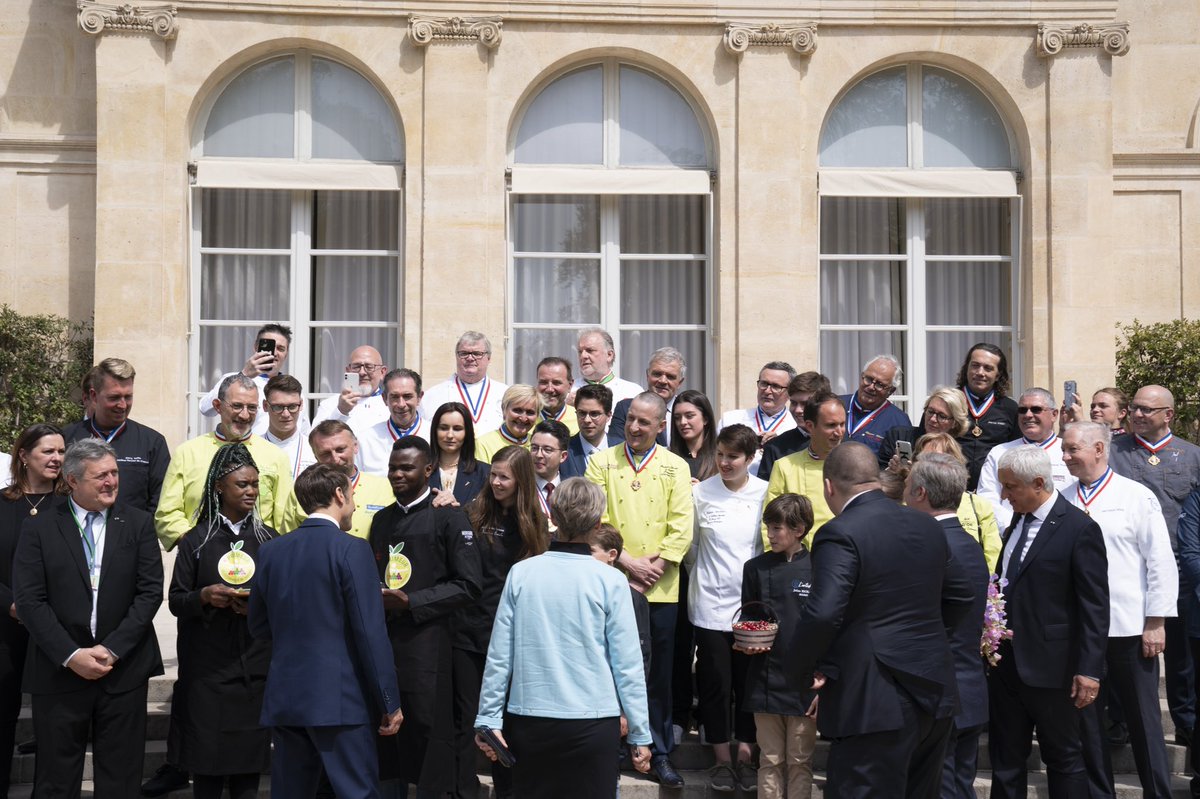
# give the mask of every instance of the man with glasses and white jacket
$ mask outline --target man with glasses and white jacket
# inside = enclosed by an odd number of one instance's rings
[[[501,400],[509,385],[488,378],[487,372],[492,354],[490,342],[484,334],[474,331],[467,331],[462,334],[455,347],[456,372],[451,378],[429,388],[425,393],[420,406],[421,413],[431,420],[438,407],[448,402],[461,402],[471,414],[476,442],[483,435],[498,429],[503,419]]]

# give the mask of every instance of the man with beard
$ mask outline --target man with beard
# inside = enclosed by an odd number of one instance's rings
[[[396,737],[378,739],[381,779],[417,785],[417,799],[435,799],[455,789],[456,773],[451,656],[454,611],[479,599],[482,586],[481,568],[470,523],[462,509],[453,506],[433,507],[429,479],[433,469],[429,444],[417,436],[406,436],[395,441],[389,462],[388,478],[397,501],[374,516],[369,539],[379,569],[386,618],[406,721]]]
[[[388,418],[368,426],[352,423],[359,445],[359,459],[361,468],[366,472],[386,479],[390,455],[394,442],[407,435],[415,435],[429,441],[429,421],[419,408],[423,395],[421,375],[414,370],[402,368],[390,371],[384,378],[382,384],[383,397],[389,412]]]
[[[981,470],[989,452],[994,446],[1014,440],[1021,435],[1018,425],[1017,404],[1007,393],[1010,382],[1006,355],[998,346],[981,342],[974,345],[968,353],[959,372],[956,383],[957,387],[964,392],[970,418],[967,430],[958,440],[967,464],[969,475],[968,490],[974,491],[978,484]]]

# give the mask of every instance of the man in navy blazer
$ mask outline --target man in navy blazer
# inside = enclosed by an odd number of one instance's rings
[[[990,706],[989,752],[993,771],[992,798],[1005,799],[1027,796],[1027,761],[1032,749],[1031,735],[1036,730],[1051,797],[1089,797],[1082,750],[1079,710],[1094,703],[1105,672],[1110,610],[1107,557],[1103,534],[1098,524],[1054,490],[1050,456],[1038,446],[1026,445],[1009,450],[999,459],[998,472],[1003,498],[1009,500],[1015,515],[1005,534],[999,572],[1004,580],[1008,623],[1014,638],[1001,644],[999,665],[989,674]]]
[[[923,453],[913,466],[905,486],[904,501],[907,506],[932,516],[941,524],[952,556],[965,570],[973,592],[970,608],[954,626],[947,629],[953,658],[959,702],[946,752],[941,795],[944,799],[973,799],[979,741],[988,721],[988,696],[984,662],[980,653],[980,638],[987,598],[990,575],[981,543],[965,531],[957,518],[957,510],[969,479],[968,469],[952,456],[940,453]]]
[[[294,493],[308,517],[296,530],[263,546],[249,605],[249,625],[252,635],[273,641],[261,722],[273,727],[272,795],[284,799],[314,796],[322,765],[339,799],[378,799],[380,793],[374,726],[380,735],[396,735],[402,720],[396,674],[385,625],[378,573],[370,545],[348,534],[355,506],[348,476],[336,467],[318,463],[305,470],[296,481]]]
[[[34,728],[39,747],[35,770],[34,796],[79,797],[89,733],[92,739],[96,797],[133,797],[139,794],[145,747],[147,679],[164,671],[152,620],[163,599],[163,566],[151,515],[131,506],[115,507],[120,477],[115,449],[101,439],[87,438],[70,445],[61,468],[71,492],[69,499],[25,523],[14,557],[13,584],[17,616],[29,631],[31,641],[24,670],[24,690],[31,694]]]
[[[588,457],[593,453],[622,443],[624,436],[606,432],[612,411],[613,394],[607,386],[596,384],[587,384],[576,390],[574,404],[580,431],[569,439],[566,459],[559,468],[559,476],[564,480],[570,477],[580,477],[585,474]]]
[[[898,505],[881,492],[877,457],[865,444],[845,441],[831,451],[824,466],[824,496],[836,517],[819,529],[813,546],[813,589],[799,622],[792,674],[818,673],[813,686],[820,688],[819,732],[832,741],[827,764],[826,797],[938,797],[945,749],[956,705],[955,670],[945,631],[968,613],[975,595],[963,568],[952,558],[942,528],[926,514]]]

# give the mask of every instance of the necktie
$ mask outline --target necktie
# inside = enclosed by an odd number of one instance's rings
[[[1016,577],[1019,573],[1023,558],[1023,553],[1026,543],[1028,531],[1031,525],[1032,514],[1022,515],[1021,531],[1019,535],[1015,546],[1010,555],[1009,564],[1007,575],[1010,580]]]
[[[86,514],[84,527],[82,532],[85,551],[85,558],[87,561],[90,569],[95,561],[95,542],[93,532],[93,526],[96,520],[101,515],[99,512],[91,511]]]
[[[545,487],[545,494],[547,503],[550,503],[551,498],[554,488],[554,483],[547,483]]]

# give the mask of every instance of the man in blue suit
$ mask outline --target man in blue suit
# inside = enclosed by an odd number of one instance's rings
[[[955,625],[947,628],[953,658],[959,705],[954,717],[942,775],[941,799],[973,799],[979,741],[988,723],[988,696],[984,662],[980,655],[980,632],[982,628],[990,577],[981,543],[965,531],[958,519],[956,511],[969,478],[968,469],[952,456],[940,453],[923,453],[914,465],[907,479],[903,501],[908,507],[932,515],[942,526],[951,555],[966,572],[973,594],[969,612],[963,615]]]
[[[262,547],[249,610],[249,625],[253,636],[272,639],[272,651],[261,722],[272,727],[275,758],[272,773],[272,796],[288,799],[314,797],[322,765],[339,799],[377,799],[380,795],[376,746],[372,729],[380,718],[379,735],[396,735],[402,720],[396,674],[385,626],[378,571],[368,542],[348,535],[355,506],[348,476],[332,466],[317,464],[306,469],[295,482],[295,495],[309,517],[293,532]]]
[[[621,444],[623,436],[607,432],[608,423],[612,413],[613,395],[607,386],[596,384],[587,384],[576,390],[574,402],[580,432],[570,438],[567,448],[567,457],[560,467],[559,476],[564,480],[570,477],[583,476],[586,470],[587,461],[591,454]]]

